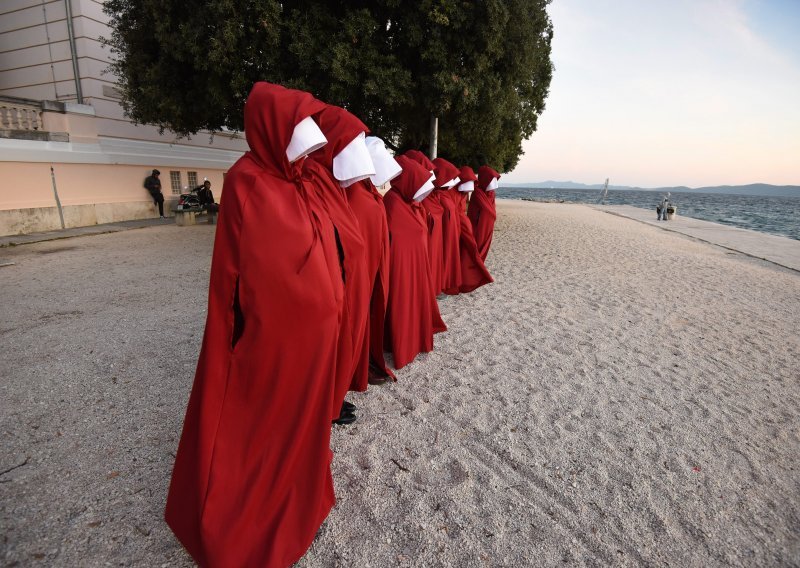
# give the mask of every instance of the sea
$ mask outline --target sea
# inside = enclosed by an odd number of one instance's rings
[[[671,192],[670,201],[677,206],[677,215],[684,216],[787,237],[800,241],[800,197],[784,197],[703,193]],[[542,202],[559,202],[596,204],[600,203],[601,189],[557,189],[543,188],[501,187],[496,190],[498,198],[518,199]],[[657,191],[619,190],[609,190],[604,203],[610,205],[628,205],[651,210],[656,220],[656,207],[665,194]]]

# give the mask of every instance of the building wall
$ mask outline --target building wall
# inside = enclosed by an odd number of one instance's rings
[[[66,102],[77,102],[77,92],[68,37],[65,1],[71,1],[76,52],[83,103],[95,107],[97,134],[101,136],[141,139],[193,146],[207,146],[243,152],[247,149],[243,136],[215,132],[212,142],[210,132],[201,133],[189,139],[179,138],[173,133],[159,133],[157,128],[149,125],[133,125],[125,118],[114,76],[106,72],[111,56],[109,49],[103,46],[99,38],[111,36],[107,15],[102,12],[103,2],[90,0],[1,0],[0,5],[0,95],[40,100],[56,100]]]
[[[0,176],[14,182],[0,187],[0,235],[14,234],[61,228],[61,219],[55,202],[51,166],[61,203],[65,227],[76,226],[158,215],[142,185],[144,177],[154,166],[161,171],[165,198],[171,202],[169,171],[181,171],[182,185],[188,185],[188,171],[197,172],[199,183],[207,176],[218,199],[221,192],[223,174],[248,147],[242,133],[201,133],[190,138],[179,138],[173,133],[160,133],[155,126],[132,124],[124,115],[114,76],[106,72],[112,55],[99,39],[111,35],[101,0],[0,0],[0,95],[40,101],[57,101],[68,103],[66,112],[42,112],[43,131],[59,134],[42,140],[0,138]],[[79,105],[68,32],[66,2],[71,2],[75,54],[83,100]]]
[[[134,165],[67,163],[38,163],[1,161],[0,166],[0,177],[5,183],[0,184],[0,235],[18,234],[114,222],[125,220],[158,217],[158,211],[143,184],[152,168]],[[211,182],[215,198],[219,200],[225,171],[181,166],[159,166],[166,211],[176,204],[179,194],[188,183],[188,172],[195,172],[199,184],[206,176]],[[170,183],[170,172],[179,172],[182,184],[181,189],[173,190]],[[62,227],[56,194],[64,217],[64,227]]]

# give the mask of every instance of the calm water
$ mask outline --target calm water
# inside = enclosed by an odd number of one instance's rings
[[[671,202],[676,205],[678,215],[700,219],[788,237],[800,240],[800,197],[770,197],[701,193],[672,192]],[[500,187],[497,191],[497,198],[511,198],[535,201],[558,201],[593,204],[597,204],[602,192],[598,190],[520,188]],[[664,194],[654,191],[609,190],[605,203],[611,205],[628,205],[652,210],[654,219],[656,219],[656,206],[661,200]]]

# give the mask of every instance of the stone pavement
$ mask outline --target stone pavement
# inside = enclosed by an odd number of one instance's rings
[[[661,229],[682,234],[715,245],[738,252],[800,272],[800,241],[788,238],[687,217],[677,216],[672,221],[657,221],[655,211],[624,205],[598,205],[593,207],[604,212],[631,219],[657,227]]]
[[[5,247],[83,236],[111,233],[127,230],[175,223],[171,216],[165,219],[155,218],[134,220],[80,227],[19,235],[0,236],[0,248]]]

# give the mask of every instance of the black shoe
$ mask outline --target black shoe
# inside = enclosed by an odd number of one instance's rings
[[[356,421],[356,415],[352,413],[342,412],[337,419],[332,421],[333,424],[342,425],[347,425],[351,424]]]
[[[342,405],[342,410],[341,408],[342,413],[349,412],[347,413],[352,413],[357,409],[356,405],[345,400]]]

